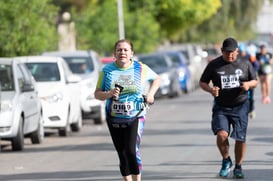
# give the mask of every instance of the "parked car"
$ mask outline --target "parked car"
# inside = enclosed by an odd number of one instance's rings
[[[41,102],[39,97],[37,88],[36,83],[34,79],[30,73],[25,65],[19,61],[14,60],[10,58],[0,58],[0,139],[5,140],[11,141],[12,150],[19,151],[24,149],[24,137],[30,137],[32,144],[39,144],[43,141],[44,137],[44,131],[42,118],[41,114],[42,114]]]
[[[206,59],[208,63],[212,60],[220,56],[221,56],[221,52],[220,48],[219,48],[215,46],[206,46],[202,49],[206,52]]]
[[[94,94],[95,89],[99,74],[102,67],[99,57],[95,51],[88,50],[90,51],[76,50],[78,51],[67,51],[45,52],[42,54],[45,56],[49,55],[58,56],[64,58],[68,64],[69,67],[74,74],[81,76],[82,80],[80,83],[81,91],[81,106],[82,114],[83,118],[89,118],[94,119],[94,124],[101,124],[105,121],[106,117],[105,110],[105,102],[95,99]],[[86,67],[85,71],[83,71],[82,66]]]
[[[173,63],[176,68],[177,68],[178,74],[181,90],[183,90],[184,93],[188,93],[194,90],[194,81],[192,78],[191,72],[188,66],[188,61],[184,54],[179,51],[165,51],[161,53],[163,53],[167,54],[169,56]]]
[[[57,129],[60,136],[68,136],[70,129],[74,132],[80,131],[82,124],[82,118],[80,106],[80,91],[78,83],[81,79],[80,77],[73,74],[66,63],[63,59],[59,57],[41,56],[27,56],[23,57],[15,57],[24,62],[30,71],[37,82],[38,92],[41,99],[43,113],[44,127],[45,128]]]
[[[199,88],[199,82],[201,74],[207,63],[203,54],[204,52],[201,46],[192,44],[173,44],[173,45],[166,47],[160,47],[159,50],[162,51],[162,50],[167,51],[173,50],[182,52],[188,61],[188,64],[187,64],[191,73],[194,84],[194,89]]]
[[[138,60],[143,63],[147,65],[159,75],[161,79],[160,86],[160,87],[155,96],[157,97],[166,96],[172,97],[179,96],[180,96],[182,92],[180,87],[179,78],[179,74],[176,68],[171,59],[167,54],[159,53],[150,53],[152,54],[147,54],[137,55]]]
[[[114,57],[101,57],[100,60],[100,62],[104,65],[115,61]]]

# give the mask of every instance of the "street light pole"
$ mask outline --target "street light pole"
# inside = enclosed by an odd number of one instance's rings
[[[119,39],[124,39],[125,37],[124,25],[123,16],[123,11],[122,0],[117,0],[118,17],[119,33]]]

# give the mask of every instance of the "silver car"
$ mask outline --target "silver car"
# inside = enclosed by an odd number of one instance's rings
[[[0,58],[0,84],[1,82],[0,101],[1,104],[0,109],[0,139],[5,140],[11,141],[12,149],[15,151],[24,149],[24,137],[30,137],[33,144],[37,144],[41,143],[44,138],[44,131],[42,119],[41,103],[39,98],[35,80],[34,79],[24,64],[19,61],[14,60],[10,58]]]

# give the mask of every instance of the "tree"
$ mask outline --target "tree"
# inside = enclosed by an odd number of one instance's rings
[[[90,2],[86,7],[81,13],[76,16],[79,17],[75,19],[77,32],[77,49],[93,49],[101,53],[110,53],[113,48],[113,43],[118,39],[117,10],[116,6],[115,1],[104,1],[102,2]]]
[[[196,42],[200,42],[207,43],[205,42],[217,43],[221,42],[224,37],[228,36],[232,36],[237,37],[238,40],[246,40],[251,39],[255,37],[255,31],[253,28],[253,24],[256,23],[258,13],[261,8],[263,1],[250,0],[246,1],[230,0],[222,0],[222,6],[217,13],[209,19],[205,21],[201,24],[197,26],[193,26],[186,31],[180,34],[180,42],[187,41]]]
[[[57,34],[54,20],[57,14],[57,8],[51,4],[49,0],[19,0],[10,0],[8,1],[0,1],[0,17],[1,21],[0,34],[0,56],[16,56],[23,55],[38,54],[47,49],[55,49],[57,45]]]
[[[119,39],[118,34],[118,24],[117,9],[117,5],[115,1],[105,1],[101,2],[91,2],[82,13],[78,15],[79,19],[76,19],[77,35],[78,39],[78,48],[83,49],[93,49],[99,52],[99,53],[108,55],[113,52],[113,44]],[[137,10],[133,13],[129,12],[127,7],[127,3],[123,2],[124,7],[125,37],[133,41],[136,52],[146,52],[154,50],[155,45],[159,40],[159,27],[151,14],[140,9]]]
[[[170,40],[176,42],[219,42],[226,36],[236,36],[243,40],[254,36],[252,26],[256,21],[257,15],[263,1],[251,0],[244,1],[232,0],[172,0],[168,1],[164,0],[123,0],[123,4],[125,31],[125,36],[134,42],[136,52],[141,53],[152,51],[164,40]],[[89,0],[19,0],[10,0],[8,1],[0,1],[0,16],[1,20],[0,35],[0,56],[12,56],[21,55],[38,54],[44,51],[57,49],[57,45],[58,35],[56,27],[57,21],[57,15],[67,11],[72,12],[72,17],[76,24],[77,32],[78,49],[93,49],[101,53],[106,53],[110,54],[113,50],[113,44],[118,38],[118,25],[116,0],[107,1]],[[59,12],[55,5],[61,7]]]
[[[165,34],[167,39],[173,40],[177,40],[179,33],[182,32],[192,26],[197,25],[208,19],[216,13],[221,4],[220,0],[174,0],[170,1],[162,0],[156,0],[156,4],[160,4],[155,8],[155,16],[157,20],[160,24],[160,27]]]
[[[177,39],[180,32],[186,29],[193,24],[199,24],[214,14],[221,5],[220,0],[174,0],[170,1],[160,0],[140,0],[136,1],[124,0],[123,2],[124,6],[123,7],[125,23],[125,36],[134,42],[135,46],[136,52],[146,52],[154,50],[158,44],[162,42],[165,39]],[[89,4],[85,10],[79,15],[80,18],[76,20],[76,25],[78,32],[78,46],[84,48],[91,48],[101,52],[105,51],[110,52],[114,51],[112,45],[118,38],[118,28],[117,9],[115,1],[94,1],[90,0]]]

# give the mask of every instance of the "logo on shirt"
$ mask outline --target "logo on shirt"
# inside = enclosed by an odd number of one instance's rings
[[[220,71],[222,72],[217,72],[218,74],[223,75],[225,74],[225,71]]]
[[[241,76],[243,75],[243,71],[240,69],[236,69],[235,72],[236,75]]]

